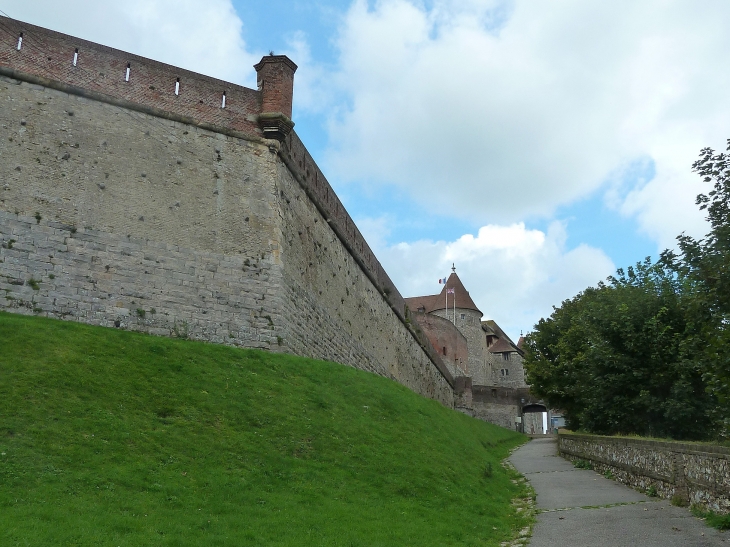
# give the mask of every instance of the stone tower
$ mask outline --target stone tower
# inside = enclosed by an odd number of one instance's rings
[[[441,292],[437,295],[410,298],[406,299],[409,307],[415,311],[420,311],[447,319],[452,322],[467,340],[468,354],[468,370],[475,384],[487,385],[490,378],[486,358],[487,349],[486,341],[481,321],[483,314],[477,307],[455,271],[452,267],[452,273],[447,280]]]

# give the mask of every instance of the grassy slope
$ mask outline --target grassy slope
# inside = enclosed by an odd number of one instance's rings
[[[524,437],[446,409],[389,380],[336,364],[43,319],[0,313],[0,545],[268,545],[297,546],[496,545],[515,536],[530,517],[517,515],[509,501],[525,493],[499,463]],[[490,478],[484,472],[489,463],[494,472]]]

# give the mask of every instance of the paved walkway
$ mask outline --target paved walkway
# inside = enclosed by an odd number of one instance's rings
[[[529,481],[537,493],[536,506],[540,512],[529,546],[534,547],[660,547],[674,546],[691,547],[730,546],[730,533],[723,533],[709,527],[691,515],[688,509],[673,507],[666,501],[648,497],[620,483],[607,479],[593,471],[577,469],[568,461],[558,456],[556,438],[534,439],[513,453],[509,460]]]

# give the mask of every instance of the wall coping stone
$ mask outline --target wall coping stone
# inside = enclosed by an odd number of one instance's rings
[[[724,456],[724,459],[730,459],[730,447],[708,443],[665,440],[627,437],[608,436],[583,433],[578,433],[568,430],[560,429],[557,434],[580,440],[590,441],[599,439],[606,444],[624,445],[628,446],[632,445],[637,446],[660,449],[668,451],[697,455],[708,454],[719,455]]]

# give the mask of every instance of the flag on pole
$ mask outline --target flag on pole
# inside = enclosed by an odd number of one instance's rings
[[[447,278],[440,278],[439,280],[439,284],[446,284],[447,280]]]
[[[446,294],[455,294],[455,289],[453,288],[447,288],[446,292],[448,293]]]

